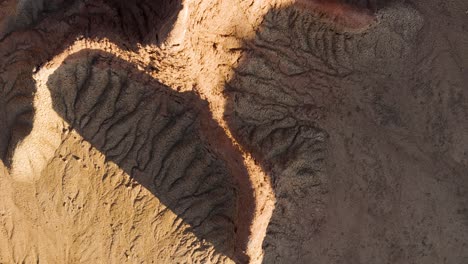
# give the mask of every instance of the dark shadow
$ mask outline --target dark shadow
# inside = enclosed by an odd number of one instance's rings
[[[108,38],[112,42],[118,45],[123,49],[127,49],[137,51],[139,45],[145,46],[149,44],[156,45],[162,44],[171,30],[176,19],[183,6],[180,0],[167,0],[163,1],[141,0],[135,0],[131,1],[125,0],[103,0],[86,3],[83,11],[77,19],[84,19],[83,21],[86,25],[82,33],[84,37],[101,39]],[[97,26],[100,29],[96,30]]]
[[[74,4],[78,0],[49,0],[45,1],[22,1],[22,3],[17,3],[16,9],[17,13],[5,13],[8,15],[2,14],[6,17],[0,17],[0,25],[3,19],[4,26],[3,30],[0,34],[0,41],[7,37],[10,33],[17,31],[25,30],[33,26],[38,23],[44,18],[53,13],[59,10],[63,10],[69,7]],[[14,0],[6,0],[6,2],[10,1],[11,2],[21,2]],[[18,12],[19,9],[23,12]]]
[[[263,243],[264,256],[263,263],[320,263],[322,256],[335,256],[335,242],[325,236],[325,241],[320,241],[320,233],[325,230],[324,223],[329,220],[327,206],[334,197],[329,194],[331,187],[328,182],[333,176],[327,177],[325,169],[337,165],[328,157],[330,136],[323,126],[335,123],[337,128],[350,121],[345,118],[352,112],[340,113],[344,109],[356,109],[357,115],[365,115],[364,111],[356,105],[343,107],[358,96],[349,91],[362,83],[357,84],[350,82],[348,77],[354,73],[358,73],[370,78],[375,76],[371,68],[359,68],[360,57],[373,48],[359,46],[365,41],[360,42],[369,32],[354,32],[338,27],[333,30],[333,23],[325,23],[315,16],[308,15],[306,10],[295,7],[288,7],[283,9],[269,10],[252,40],[247,40],[242,50],[245,51],[232,79],[225,85],[224,94],[227,99],[224,115],[231,133],[243,148],[251,154],[270,178],[276,199],[275,207]],[[376,0],[370,1],[348,0],[334,0],[330,2],[345,2],[358,9],[371,14],[400,0]],[[360,253],[347,252],[344,258]],[[338,131],[333,136],[342,137],[342,131]],[[351,260],[345,259],[343,263],[355,263]],[[348,168],[345,163],[339,165]]]
[[[224,92],[227,102],[224,114],[230,130],[240,145],[253,156],[270,178],[276,199],[275,208],[263,242],[264,258],[262,263],[315,263],[316,259],[307,254],[326,219],[325,210],[328,197],[327,178],[324,171],[329,135],[319,124],[326,112],[323,107],[339,103],[334,91],[333,82],[349,74],[349,61],[340,61],[337,53],[352,35],[345,32],[339,33],[318,18],[294,7],[268,11],[253,40],[246,41],[245,52],[235,71],[234,77],[226,84]]]
[[[0,80],[0,85],[3,89],[0,99],[0,127],[2,131],[0,133],[0,158],[8,169],[10,168],[13,151],[22,139],[29,135],[32,129],[32,122],[34,114],[33,97],[35,90],[35,85],[30,70],[28,71],[28,66],[13,73],[16,75],[11,80],[7,81]]]
[[[37,69],[41,62],[47,61],[51,56],[45,51],[31,44],[31,39],[22,34],[16,38],[9,37],[0,42],[0,142],[0,158],[10,170],[12,154],[18,145],[25,137],[29,135],[32,129],[34,116],[34,109],[33,102],[36,89],[36,85],[32,75]]]
[[[54,110],[89,143],[104,154],[108,160],[113,162],[157,197],[160,201],[192,227],[193,233],[199,238],[208,240],[218,252],[242,263],[246,262],[244,252],[253,210],[253,191],[247,183],[248,179],[247,171],[242,164],[242,156],[231,144],[224,132],[212,118],[206,102],[193,92],[180,93],[172,90],[140,71],[133,65],[106,53],[94,50],[84,50],[67,58],[63,63],[49,78],[47,84],[51,93]]]

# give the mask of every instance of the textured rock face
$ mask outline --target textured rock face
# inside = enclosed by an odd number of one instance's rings
[[[89,1],[5,1],[0,3],[0,263],[434,263],[464,263],[468,261],[468,89],[468,48],[468,4],[461,0],[441,4],[436,1],[326,1],[314,0],[236,1],[129,1],[111,0]]]

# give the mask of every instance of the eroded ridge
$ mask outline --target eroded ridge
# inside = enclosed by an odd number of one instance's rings
[[[215,155],[201,138],[200,131],[200,113],[203,109],[203,105],[197,97],[191,93],[178,94],[156,82],[148,80],[142,83],[142,77],[123,62],[106,54],[83,51],[69,59],[49,77],[47,85],[50,90],[55,111],[61,115],[67,123],[110,160],[116,164],[149,190],[169,208],[193,228],[193,232],[201,239],[205,239],[215,246],[218,251],[233,258],[236,228],[236,191],[224,161]]]
[[[376,17],[373,12],[374,6],[374,1],[351,1],[329,0],[291,0],[294,4],[294,6],[304,12],[310,13],[321,19],[337,29],[344,31],[361,32],[367,29],[376,22]],[[366,2],[364,3],[358,3],[360,2]]]
[[[5,165],[11,169],[14,153],[19,144],[32,131],[35,112],[33,103],[36,90],[36,85],[33,75],[38,69],[60,49],[66,40],[71,27],[58,24],[58,17],[51,17],[47,24],[25,32],[19,32],[0,41],[0,55],[2,59],[0,63],[0,123],[3,129],[0,132],[0,159],[2,159]]]
[[[336,73],[334,68],[324,63],[327,59],[303,51],[299,52],[289,48],[294,39],[287,35],[278,32],[297,21],[297,25],[305,25],[300,21],[308,23],[310,29],[321,24],[314,24],[292,9],[288,11],[274,12],[268,14],[255,39],[251,42],[245,55],[236,71],[235,77],[227,84],[225,94],[228,99],[225,115],[229,126],[234,136],[244,148],[248,150],[270,176],[276,199],[276,205],[262,246],[265,253],[265,263],[300,260],[299,248],[310,239],[313,232],[318,232],[326,217],[324,210],[326,205],[328,186],[323,164],[326,157],[328,134],[317,122],[322,118],[324,104],[332,99],[328,91],[327,81]],[[322,54],[312,41],[313,35],[303,42],[311,53]],[[320,69],[309,68],[307,58],[320,63]],[[293,28],[293,33],[304,29]]]
[[[225,115],[233,135],[254,157],[271,178],[276,200],[276,206],[263,245],[265,253],[265,263],[287,263],[292,262],[307,263],[312,261],[313,243],[321,244],[318,239],[330,220],[328,208],[331,199],[329,182],[330,178],[329,135],[334,132],[329,130],[326,124],[342,122],[332,118],[343,115],[341,103],[349,98],[349,87],[359,87],[360,83],[355,82],[356,76],[370,67],[377,71],[381,69],[379,62],[382,58],[386,58],[387,65],[401,63],[401,54],[407,53],[409,49],[399,38],[390,33],[389,20],[383,19],[379,28],[360,33],[353,30],[344,31],[328,25],[312,14],[293,6],[285,9],[270,11],[266,16],[255,37],[245,45],[246,51],[235,71],[234,78],[226,85],[225,94],[228,99]],[[372,45],[382,35],[387,37],[399,48],[383,53],[380,46]]]

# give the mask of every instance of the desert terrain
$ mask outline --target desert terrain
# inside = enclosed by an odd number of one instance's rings
[[[41,0],[0,0],[0,263],[185,263],[452,264],[468,264],[468,2],[464,0]]]

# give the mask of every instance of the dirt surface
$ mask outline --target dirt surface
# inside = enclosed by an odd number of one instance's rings
[[[0,190],[0,263],[418,263],[468,264],[468,2],[461,0],[356,1],[320,0],[202,0],[127,1],[121,0],[0,0]]]

